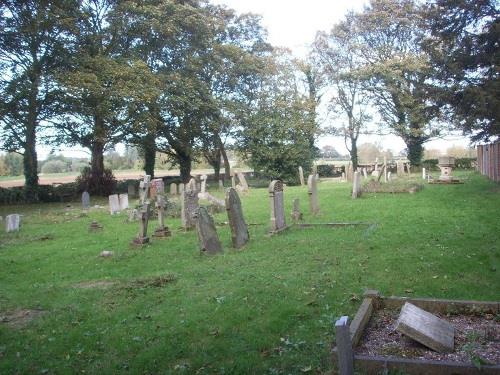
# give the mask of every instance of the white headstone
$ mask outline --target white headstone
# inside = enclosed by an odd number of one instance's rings
[[[6,232],[9,232],[18,231],[20,227],[21,219],[21,218],[19,214],[12,214],[6,216]]]
[[[177,195],[177,185],[175,183],[171,183],[170,186],[170,193],[173,197],[173,195]]]
[[[120,211],[123,211],[129,208],[129,205],[128,194],[119,194],[119,201]]]
[[[206,187],[207,175],[202,175],[201,178],[201,192],[199,193],[204,194],[206,193]]]
[[[422,168],[422,179],[424,179],[425,181],[426,177],[426,169],[424,168]]]
[[[301,186],[304,186],[305,184],[304,175],[302,166],[299,166],[299,177]]]
[[[120,211],[120,205],[119,196],[116,194],[109,196],[109,207],[111,215]]]

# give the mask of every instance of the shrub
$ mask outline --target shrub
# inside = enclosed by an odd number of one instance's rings
[[[44,163],[41,169],[42,174],[43,173],[63,173],[68,171],[67,169],[67,165],[65,162],[58,160],[51,160],[53,161],[48,161]]]
[[[104,169],[104,173],[101,175],[96,175],[92,174],[90,167],[87,167],[82,170],[81,175],[77,177],[76,181],[77,191],[79,192],[88,191],[90,194],[103,196],[107,196],[113,193],[116,188],[117,182],[111,170],[107,169]]]

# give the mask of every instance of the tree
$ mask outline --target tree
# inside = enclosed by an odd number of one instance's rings
[[[67,29],[73,9],[77,8],[77,2],[69,0],[49,1],[30,1],[2,0],[0,4],[0,73],[0,91],[2,98],[0,105],[0,146],[3,150],[20,152],[23,156],[23,167],[25,179],[24,193],[26,201],[36,201],[38,197],[38,164],[36,148],[38,134],[42,125],[53,118],[57,109],[57,97],[58,89],[54,82],[53,75],[61,65],[66,55]]]
[[[329,159],[333,159],[340,158],[341,156],[341,154],[332,146],[330,145],[326,145],[321,148],[321,152],[320,154],[322,158]]]
[[[431,62],[435,68],[433,79],[435,83],[435,94],[431,96],[452,123],[466,134],[471,134],[473,141],[488,140],[500,137],[500,97],[499,93],[500,81],[499,67],[500,63],[500,11],[496,0],[435,0],[430,2],[424,14],[432,35],[425,40],[424,46],[431,56]]]

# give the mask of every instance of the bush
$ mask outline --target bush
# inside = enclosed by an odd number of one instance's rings
[[[79,192],[88,191],[91,195],[107,196],[111,194],[116,190],[117,182],[111,170],[107,169],[104,169],[104,173],[101,175],[95,175],[91,173],[91,167],[87,167],[82,170],[81,175],[77,177],[76,181],[77,191]]]
[[[334,177],[338,174],[335,171],[335,169],[334,165],[318,165],[317,167],[317,171],[320,177]]]
[[[63,173],[68,171],[66,163],[62,161],[58,160],[51,160],[53,161],[48,161],[44,163],[41,169],[42,174],[43,173]]]
[[[477,158],[455,158],[455,168],[458,169],[468,170],[473,169],[476,167],[477,162]],[[422,166],[426,168],[428,171],[435,170],[439,170],[438,163],[438,159],[428,159],[423,161]]]

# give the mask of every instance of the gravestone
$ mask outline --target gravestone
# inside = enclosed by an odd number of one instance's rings
[[[374,166],[374,170],[377,171],[378,171],[378,157],[376,157]]]
[[[232,238],[232,243],[234,248],[238,249],[244,246],[249,240],[249,233],[247,225],[244,219],[241,203],[240,199],[235,189],[231,188],[226,190],[225,201],[225,205],[227,212],[229,225],[231,230]]]
[[[21,218],[19,214],[11,214],[6,216],[6,233],[10,232],[19,231],[21,222]]]
[[[352,198],[355,199],[360,197],[361,195],[361,177],[359,172],[354,172],[353,179]]]
[[[284,203],[283,184],[281,180],[274,180],[270,183],[268,191],[270,199],[271,211],[271,225],[270,234],[277,233],[287,228],[285,218],[284,207]]]
[[[404,165],[402,161],[397,161],[397,176],[399,177],[404,176]]]
[[[138,220],[139,218],[139,211],[136,209],[131,209],[133,210],[129,210],[128,215],[128,221],[130,222],[134,222]]]
[[[335,331],[339,369],[339,375],[354,375],[354,366],[351,337],[350,333],[349,320],[348,316],[342,316],[335,324]]]
[[[298,198],[297,198],[293,200],[293,207],[291,215],[292,219],[293,222],[296,223],[301,220],[302,220],[303,215],[300,210],[300,202]]]
[[[147,202],[143,204],[143,205],[140,212],[140,222],[139,233],[137,237],[133,240],[133,244],[138,245],[143,245],[149,242],[149,237],[147,237],[148,222],[149,220],[150,212],[150,204]]]
[[[181,195],[182,195],[182,192],[183,194],[185,188],[185,184],[183,183],[179,183],[178,190],[178,194]]]
[[[128,210],[129,206],[128,194],[119,194],[119,201],[120,211]]]
[[[134,198],[137,196],[136,187],[136,186],[135,182],[129,182],[128,185],[128,193],[129,197],[133,199]]]
[[[199,207],[195,215],[197,216],[196,225],[199,242],[200,251],[205,254],[210,255],[214,255],[222,251],[222,247],[218,236],[213,218],[209,214],[205,207]]]
[[[140,203],[142,204],[146,202],[149,198],[150,189],[151,177],[150,175],[145,175],[143,180],[140,183],[139,188],[139,195]]]
[[[111,215],[112,215],[120,211],[120,206],[119,197],[117,194],[113,194],[108,197],[109,201],[109,207]]]
[[[309,175],[308,178],[308,187],[309,203],[310,211],[312,215],[316,215],[319,211],[318,197],[317,186],[317,180],[315,176],[316,175]]]
[[[158,210],[158,218],[159,224],[154,233],[153,236],[158,237],[167,237],[171,235],[171,234],[168,227],[166,226],[164,222],[165,218],[165,200],[164,196],[160,195],[157,195],[156,200],[156,206]]]
[[[177,185],[175,183],[171,183],[170,186],[170,195],[174,196],[177,195]]]
[[[183,228],[186,230],[194,229],[196,225],[196,219],[195,215],[199,207],[198,200],[198,192],[196,186],[196,182],[193,177],[185,187],[181,197],[181,219]]]
[[[406,166],[406,170],[408,174],[409,177],[411,174],[411,165],[410,163],[406,163],[405,166]]]
[[[305,184],[304,175],[302,166],[299,166],[299,177],[301,186],[304,186]]]
[[[342,172],[341,179],[342,181],[346,181],[346,173],[344,172]]]
[[[391,180],[391,174],[390,170],[387,174],[387,182],[390,182]]]
[[[206,193],[206,187],[207,175],[202,175],[201,178],[201,190],[200,192],[202,195]]]
[[[422,179],[426,180],[426,169],[424,168],[422,168]]]
[[[157,195],[164,195],[164,183],[162,179],[153,179],[150,184],[150,195],[149,197],[153,200],[155,200]]]
[[[410,303],[406,302],[402,308],[400,315],[396,324],[396,330],[401,333],[438,352],[452,352],[454,349],[454,342],[455,328],[448,322]]]
[[[231,176],[231,182],[232,188],[236,188],[236,181],[234,176]]]
[[[82,194],[82,208],[85,210],[89,209],[90,205],[90,196],[88,192],[86,191],[85,190]]]
[[[384,176],[384,182],[387,183],[388,181],[387,175],[388,171],[387,158],[388,157],[384,156],[384,166],[383,170]]]
[[[364,178],[367,179],[368,177],[367,170],[368,169],[364,168],[362,170]],[[372,174],[373,176],[373,173]]]
[[[240,172],[237,173],[237,174],[239,182],[240,186],[241,184],[242,190],[243,192],[247,192],[249,191],[249,187],[246,180],[244,173]]]

